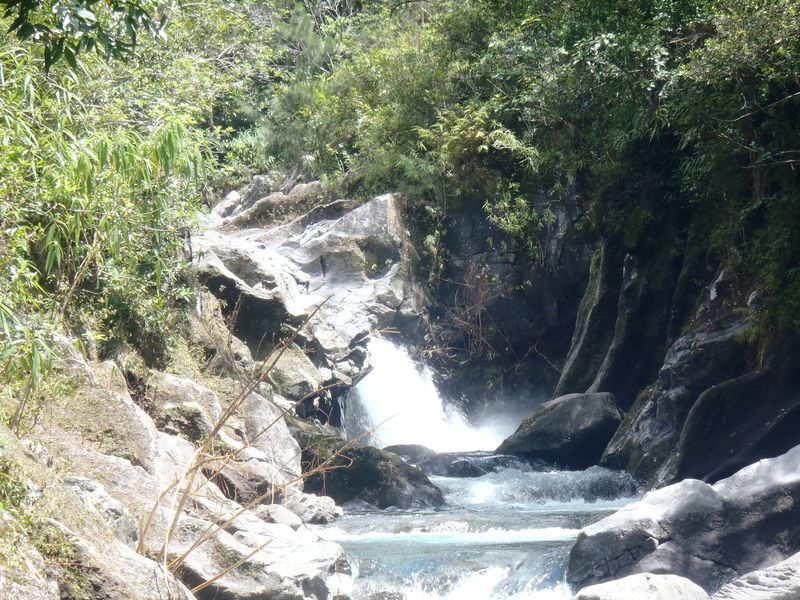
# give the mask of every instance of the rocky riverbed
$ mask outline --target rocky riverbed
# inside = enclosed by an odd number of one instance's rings
[[[790,369],[778,361],[755,365],[748,359],[747,316],[758,309],[757,297],[719,275],[701,292],[695,312],[681,330],[640,360],[630,361],[641,334],[636,260],[625,257],[622,272],[607,248],[561,254],[563,240],[571,238],[574,215],[560,215],[544,289],[526,297],[533,303],[549,298],[552,311],[527,315],[518,323],[529,335],[556,336],[558,306],[573,306],[575,280],[589,277],[570,343],[561,338],[560,377],[514,401],[439,397],[437,377],[452,391],[458,368],[440,357],[436,374],[405,347],[454,335],[449,316],[437,321],[405,201],[391,193],[366,201],[333,198],[321,183],[300,184],[284,194],[256,178],[249,188],[219,204],[191,242],[198,289],[186,311],[185,347],[177,348],[166,370],[150,370],[130,347],[122,346],[104,360],[86,357],[72,339],[57,339],[55,367],[62,389],[20,438],[0,426],[0,475],[17,483],[12,500],[36,529],[27,528],[0,504],[3,532],[0,595],[9,598],[174,598],[283,599],[487,598],[665,599],[768,600],[800,598],[799,538],[800,440],[793,429],[798,401]],[[482,231],[467,214],[456,220],[451,272],[467,275],[471,261],[486,259],[500,270],[500,255],[479,251],[460,257],[454,248],[480,248]],[[486,310],[506,314],[507,305],[489,302]],[[532,369],[528,382],[544,380]]]

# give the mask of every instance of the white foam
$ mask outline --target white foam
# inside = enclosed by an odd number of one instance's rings
[[[421,444],[438,452],[478,450],[494,450],[513,429],[494,427],[472,427],[462,413],[454,407],[445,407],[433,381],[430,370],[415,363],[406,350],[380,338],[372,338],[368,347],[373,370],[356,386],[347,401],[346,427],[351,438],[366,431],[373,431],[369,443],[381,447],[397,444]],[[363,422],[355,423],[351,415],[362,412]],[[352,403],[358,403],[361,407],[353,407]]]
[[[493,528],[480,531],[465,531],[455,528],[451,530],[439,530],[415,529],[403,532],[393,532],[375,531],[359,533],[351,533],[335,527],[329,527],[317,532],[320,536],[329,541],[341,542],[372,542],[437,544],[479,545],[552,541],[568,541],[576,538],[580,530],[554,527],[512,530]]]
[[[441,592],[426,590],[421,583],[414,583],[402,590],[403,596],[406,600],[462,600],[466,599],[507,600],[567,600],[572,597],[569,587],[564,582],[545,589],[532,589],[508,595],[498,590],[511,573],[511,569],[504,567],[489,567],[470,574],[462,578],[449,590],[443,594]]]

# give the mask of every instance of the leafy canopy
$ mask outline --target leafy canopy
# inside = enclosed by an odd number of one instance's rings
[[[53,64],[63,57],[74,69],[77,65],[77,56],[83,50],[94,50],[108,58],[123,58],[129,56],[137,44],[142,32],[163,37],[170,4],[161,0],[69,0],[52,2],[48,0],[1,0],[0,7],[5,7],[4,18],[13,18],[8,31],[14,32],[20,40],[31,40],[43,46],[45,69],[49,70]]]

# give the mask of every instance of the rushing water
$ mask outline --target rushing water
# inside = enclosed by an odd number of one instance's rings
[[[626,504],[638,491],[628,475],[596,467],[581,471],[561,471],[516,460],[499,460],[489,452],[465,452],[476,448],[486,450],[496,447],[508,432],[496,427],[472,428],[462,414],[444,407],[427,371],[418,368],[403,350],[380,340],[369,345],[375,369],[357,388],[358,394],[348,401],[346,423],[350,435],[362,435],[376,428],[369,442],[381,446],[400,443],[422,444],[439,451],[460,451],[449,458],[470,463],[488,472],[476,478],[431,476],[431,480],[442,489],[448,505],[440,509],[380,511],[362,507],[348,507],[346,516],[334,525],[319,529],[324,538],[342,543],[354,566],[352,589],[341,589],[355,600],[562,600],[572,597],[564,578],[567,554],[580,529]]]
[[[373,370],[355,388],[346,402],[345,413],[345,428],[350,438],[360,437],[367,444],[381,447],[397,444],[420,444],[439,452],[451,451],[494,450],[518,425],[514,420],[500,418],[495,422],[473,427],[457,407],[444,405],[433,382],[431,370],[415,363],[404,349],[377,337],[369,342],[369,352]]]

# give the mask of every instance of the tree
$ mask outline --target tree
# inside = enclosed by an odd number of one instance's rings
[[[4,17],[14,19],[9,28],[22,40],[31,40],[43,46],[46,71],[62,57],[72,66],[76,68],[79,53],[86,50],[94,50],[108,58],[121,58],[130,54],[136,46],[141,33],[148,33],[155,36],[164,36],[164,29],[169,15],[168,4],[162,0],[111,0],[103,3],[98,0],[73,0],[49,2],[44,0],[0,0],[0,7],[6,7]]]

